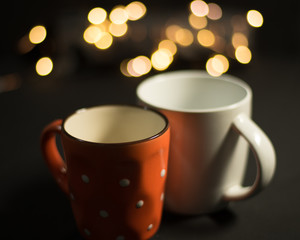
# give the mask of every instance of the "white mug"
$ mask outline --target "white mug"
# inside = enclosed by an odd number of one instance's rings
[[[223,75],[219,77],[213,77],[200,70],[182,70],[155,75],[144,80],[137,88],[137,94],[140,104],[159,110],[169,119],[171,130],[171,137],[169,167],[165,196],[165,208],[170,211],[182,214],[197,214],[213,212],[227,205],[228,202],[245,199],[255,195],[265,188],[273,177],[275,171],[276,159],[274,148],[271,142],[264,132],[251,120],[252,96],[251,88],[244,81],[229,75]],[[255,156],[257,172],[254,183],[250,186],[242,186],[244,176],[246,171],[249,145]]]

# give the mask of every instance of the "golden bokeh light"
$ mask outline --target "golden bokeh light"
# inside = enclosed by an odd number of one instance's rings
[[[107,49],[111,46],[113,42],[113,38],[110,33],[106,32],[102,32],[100,37],[98,41],[96,43],[95,41],[95,46],[99,49],[103,49],[101,50]]]
[[[105,9],[98,7],[97,8],[93,8],[88,14],[88,19],[90,23],[95,24],[100,24],[105,21],[106,17],[107,17],[107,13]]]
[[[111,23],[109,26],[109,31],[113,36],[118,37],[124,36],[127,33],[128,27],[127,23],[119,24]]]
[[[205,17],[199,17],[193,14],[190,14],[189,17],[189,24],[195,29],[201,29],[206,27],[207,25],[207,18]]]
[[[102,33],[101,29],[97,26],[92,25],[88,27],[84,32],[83,37],[86,42],[90,44],[93,44],[97,42],[101,37]]]
[[[127,5],[125,9],[127,11],[128,17],[129,20],[134,21],[138,20],[143,17],[146,13],[147,10],[145,5],[142,3],[138,1],[134,1]]]
[[[235,49],[240,46],[248,46],[248,40],[245,34],[239,32],[232,34],[232,44]]]
[[[53,68],[53,64],[52,60],[48,57],[44,57],[40,59],[39,59],[36,64],[36,70],[37,74],[41,76],[45,76],[51,73],[51,72]]]
[[[172,63],[173,59],[174,58],[170,56],[169,52],[164,49],[159,49],[153,53],[151,57],[151,61],[153,68],[155,68],[157,70],[162,71],[168,68],[171,63]]]
[[[213,76],[219,76],[228,71],[229,67],[229,63],[228,59],[224,56],[220,54],[218,54],[213,57],[208,59],[207,63],[206,64],[206,69],[209,74]]]
[[[128,62],[127,69],[128,73],[132,76],[137,77],[144,75],[150,72],[151,68],[152,68],[151,61],[148,57],[144,56],[139,56],[133,59]]]
[[[223,74],[224,73],[228,71],[229,67],[229,62],[227,58],[224,55],[218,54],[214,56],[212,60],[212,65],[215,70],[215,71],[220,72]]]
[[[111,11],[111,12],[109,16],[110,21],[116,24],[122,24],[127,22],[128,20],[128,14],[124,7],[123,6],[119,6],[115,8]]]
[[[134,77],[139,77],[142,75],[138,73],[134,70],[133,63],[134,59],[130,59],[127,64],[126,70],[129,76]]]
[[[262,26],[263,24],[263,17],[261,13],[259,11],[255,10],[249,10],[247,14],[247,20],[249,24],[253,27],[256,27],[257,28]]]
[[[236,48],[235,52],[235,56],[238,61],[243,64],[247,64],[251,61],[252,55],[252,54],[249,48],[245,46],[240,46]]]
[[[206,63],[206,71],[212,76],[216,77],[222,75],[222,73],[215,70],[213,63],[213,58],[209,58]]]
[[[175,39],[177,43],[184,47],[189,46],[193,43],[194,39],[192,32],[189,29],[181,28],[180,29],[176,31],[175,35]]]
[[[34,27],[30,30],[29,34],[29,38],[30,42],[34,44],[38,44],[44,41],[46,37],[47,33],[46,28],[44,26],[40,25]]]
[[[215,41],[215,36],[212,31],[205,29],[201,30],[200,30],[197,35],[197,39],[200,44],[205,47],[209,47],[214,45]]]
[[[213,3],[209,3],[208,5],[209,11],[207,15],[208,18],[212,20],[217,20],[221,18],[222,16],[222,11],[221,7],[217,4]]]
[[[177,47],[175,43],[171,40],[163,40],[159,43],[158,48],[161,49],[165,49],[169,50],[172,55],[175,55],[177,51]]]
[[[120,65],[120,70],[123,75],[127,77],[128,77],[132,76],[129,74],[127,69],[128,63],[130,60],[131,59],[126,59],[122,61]]]
[[[176,32],[181,29],[181,27],[177,25],[171,25],[166,28],[166,32],[165,32],[168,39],[174,41],[176,41]]]
[[[199,0],[195,0],[190,3],[190,8],[192,13],[197,16],[200,17],[206,16],[209,12],[209,8],[206,2]]]

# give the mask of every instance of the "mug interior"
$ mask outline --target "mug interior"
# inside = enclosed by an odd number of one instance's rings
[[[145,140],[159,135],[167,128],[168,124],[166,118],[162,115],[154,111],[145,109],[138,107],[128,106],[111,105],[107,106],[102,106],[79,110],[65,120],[63,125],[65,132],[73,137],[84,141],[98,143],[125,143]]]
[[[177,111],[197,112],[213,110],[214,111],[218,109],[227,107],[242,101],[248,96],[251,90],[245,83],[230,76],[213,77],[202,71],[178,71],[160,74],[147,79],[138,86],[137,91],[138,98],[147,104],[154,107],[159,108]]]

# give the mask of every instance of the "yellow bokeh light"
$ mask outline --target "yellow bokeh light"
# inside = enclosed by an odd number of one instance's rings
[[[131,65],[131,69],[134,71],[134,75],[132,76],[139,76],[144,75],[150,72],[150,71],[152,67],[151,62],[149,58],[145,56],[139,56],[129,61],[128,65],[132,64]],[[130,71],[130,67],[127,67],[128,72]]]
[[[215,70],[213,63],[213,58],[209,58],[206,64],[206,71],[212,76],[216,77],[222,75],[222,73]]]
[[[213,57],[209,59],[208,60],[206,64],[206,69],[209,74],[213,76],[219,76],[228,71],[229,67],[229,63],[228,59],[224,56],[220,54],[218,54]]]
[[[165,49],[169,50],[172,55],[175,55],[177,51],[177,47],[175,43],[171,40],[164,40],[160,42],[158,48],[161,49]]]
[[[243,64],[247,64],[251,61],[252,55],[252,54],[249,48],[245,46],[240,46],[236,48],[235,52],[235,56],[238,61]]]
[[[127,68],[126,69],[129,75],[129,76],[134,77],[139,77],[142,75],[138,73],[134,70],[133,64],[134,60],[135,59],[130,59],[132,60],[129,60],[127,64]]]
[[[172,63],[173,59],[167,51],[164,50],[166,49],[159,49],[153,53],[151,57],[151,61],[153,68],[155,68],[157,70],[162,71],[168,68],[171,63]]]
[[[44,57],[40,59],[39,59],[36,64],[36,70],[37,74],[41,76],[45,76],[51,73],[51,72],[53,68],[53,64],[52,60],[48,57]]]
[[[186,47],[187,46],[191,45],[193,43],[194,39],[192,32],[188,29],[187,29],[182,28],[177,31],[176,30],[175,37],[176,42],[182,46]]]
[[[101,50],[109,48],[112,44],[113,42],[113,38],[110,33],[104,32],[102,32],[102,33],[99,40],[95,43],[95,46],[99,49],[103,49]]]
[[[207,18],[205,17],[199,17],[193,14],[190,14],[189,19],[188,19],[191,26],[196,29],[201,29],[206,27],[207,25]]]
[[[217,20],[221,18],[222,16],[222,10],[220,6],[214,3],[209,3],[208,5],[209,11],[207,15],[208,18],[213,20]]]
[[[190,8],[193,14],[199,17],[201,17],[206,16],[209,12],[209,8],[206,2],[200,0],[196,0],[190,3]]]
[[[100,28],[96,26],[92,25],[88,27],[84,32],[83,37],[86,42],[92,44],[98,42],[102,34],[102,32]]]
[[[176,41],[176,32],[181,29],[181,27],[177,25],[171,25],[167,27],[166,30],[166,34],[167,38],[173,41]]]
[[[120,65],[120,70],[123,75],[129,77],[131,76],[128,72],[127,68],[128,64],[129,60],[130,61],[129,59],[126,59],[122,61]]]
[[[232,44],[234,48],[236,48],[240,46],[248,46],[248,40],[246,36],[242,33],[241,33],[237,32],[239,33],[234,33],[232,36]]]
[[[128,27],[127,23],[119,24],[111,23],[109,26],[109,31],[113,36],[118,37],[124,36],[127,33]]]
[[[145,15],[147,10],[145,5],[142,3],[138,1],[134,1],[127,5],[125,9],[127,11],[128,15],[128,19],[132,21],[135,21],[141,18]]]
[[[253,27],[256,27],[257,28],[262,26],[263,24],[263,17],[261,13],[259,11],[255,10],[249,10],[247,14],[247,20],[249,24]]]
[[[40,26],[36,26],[30,30],[29,34],[29,38],[30,42],[34,44],[38,44],[42,42],[43,42],[46,37],[47,33],[46,28],[44,26],[38,25]]]
[[[229,67],[229,62],[227,58],[224,55],[218,54],[214,56],[212,60],[212,65],[215,70],[215,71],[220,72],[223,74],[224,73],[228,71]]]
[[[205,29],[201,30],[200,30],[197,35],[197,39],[200,44],[205,47],[209,47],[214,45],[215,41],[215,37],[213,33],[209,30]]]
[[[88,14],[88,19],[90,23],[95,24],[100,24],[105,21],[105,20],[107,16],[107,12],[103,8],[97,7],[98,8],[93,8]]]
[[[111,12],[109,16],[110,21],[116,24],[122,24],[127,22],[128,18],[128,14],[124,7],[123,6],[119,6],[119,7],[114,8]]]

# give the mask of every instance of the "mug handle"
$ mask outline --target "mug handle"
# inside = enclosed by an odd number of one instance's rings
[[[274,148],[271,142],[264,132],[246,115],[242,113],[235,118],[233,122],[233,127],[239,134],[245,138],[254,154],[256,162],[257,173],[256,174],[256,178],[253,185],[244,187],[245,186],[237,185],[233,186],[226,190],[224,196],[224,200],[229,201],[233,201],[242,200],[248,198],[257,194],[267,186],[273,177],[275,171],[276,163],[276,157]]]
[[[54,177],[57,183],[62,190],[67,194],[69,194],[69,189],[67,179],[67,170],[66,165],[61,156],[57,148],[56,141],[56,135],[61,135],[62,124],[62,120],[60,119],[54,121],[46,126],[43,131],[41,135],[41,147],[43,155],[44,158],[51,173]]]

